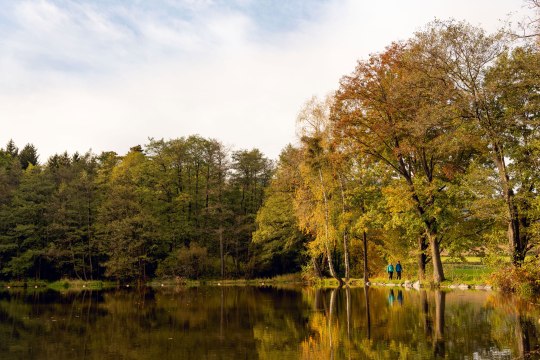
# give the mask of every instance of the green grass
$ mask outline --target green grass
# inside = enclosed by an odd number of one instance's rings
[[[47,282],[42,280],[29,280],[25,281],[21,280],[13,280],[9,281],[3,282],[0,283],[0,287],[5,288],[46,288],[47,286]]]
[[[476,264],[482,263],[484,258],[479,256],[469,256],[459,257],[441,256],[441,260],[443,264],[465,263],[478,263]]]
[[[100,290],[113,287],[116,285],[112,282],[109,282],[96,280],[92,281],[76,280],[67,279],[63,279],[58,281],[54,282],[48,284],[47,287],[53,290],[60,291],[71,291],[94,290]]]
[[[485,264],[481,257],[468,256],[463,258],[457,258],[443,257],[443,267],[446,280],[441,285],[459,284],[476,285],[483,285],[490,284],[490,278],[495,269],[493,266]],[[386,272],[370,279],[371,283],[382,283],[386,284],[391,283],[402,283],[407,280],[414,282],[417,280],[415,269],[411,269],[411,272],[406,273],[401,281],[395,280],[388,280]],[[425,279],[422,283],[423,286],[430,287],[432,282],[431,267],[429,263]]]
[[[453,283],[458,282],[480,284],[480,283],[484,284],[488,282],[489,278],[493,271],[493,268],[483,265],[459,264],[447,264],[444,268],[445,272],[445,276],[447,280],[453,282]]]
[[[273,285],[296,284],[300,284],[304,282],[300,274],[286,274],[284,275],[280,275],[270,278],[242,279],[211,279],[197,280],[181,279],[177,280],[165,279],[156,279],[146,284],[153,287],[169,286],[184,286],[189,287],[209,285],[212,286],[248,286]]]
[[[3,282],[0,283],[0,288],[17,290],[15,289],[22,289],[26,288],[31,289],[42,289],[40,290],[50,289],[58,291],[70,291],[95,290],[99,290],[115,286],[113,282],[99,281],[91,281],[64,279],[53,282],[48,282],[44,280],[11,281]]]
[[[387,284],[389,283],[400,284],[406,282],[404,281],[414,282],[418,280],[415,278],[404,277],[404,276],[399,280],[395,279],[395,276],[391,281],[387,276],[385,277],[373,277],[368,280],[372,283],[383,283]]]

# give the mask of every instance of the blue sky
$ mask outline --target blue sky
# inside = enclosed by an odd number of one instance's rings
[[[236,149],[257,147],[274,159],[288,142],[295,142],[295,119],[303,103],[314,95],[323,96],[336,89],[340,77],[352,71],[356,61],[382,49],[392,41],[405,39],[434,18],[450,18],[463,19],[492,31],[501,25],[503,20],[517,21],[528,13],[522,0],[408,0],[367,1],[361,0],[178,0],[73,1],[63,0],[0,0],[0,145],[13,138],[20,147],[28,142],[36,144],[43,160],[55,152],[94,151],[114,150],[123,155],[131,146],[146,143],[148,137],[171,138],[196,134],[216,138]]]

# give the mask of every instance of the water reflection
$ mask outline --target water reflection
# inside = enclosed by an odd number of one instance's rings
[[[366,332],[367,336],[367,340],[371,340],[371,315],[370,311],[369,292],[370,288],[371,287],[368,286],[364,287],[365,307],[365,313],[366,327],[367,331]]]
[[[433,352],[436,358],[444,358],[445,354],[444,330],[445,324],[445,305],[446,293],[438,289],[435,293],[435,332],[433,338]]]
[[[285,289],[242,287],[201,287],[135,291],[88,292],[60,294],[53,292],[0,292],[0,352],[2,359],[48,359],[71,358],[94,359],[177,359],[358,359],[423,359],[442,358],[511,359],[530,355],[532,359],[540,348],[540,310],[529,304],[488,292],[460,291],[452,292],[379,288],[303,289]]]
[[[395,299],[394,290],[392,289],[391,288],[388,296],[388,302],[390,306],[394,306],[393,305]]]

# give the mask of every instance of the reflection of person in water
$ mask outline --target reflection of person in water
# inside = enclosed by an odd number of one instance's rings
[[[395,297],[393,289],[390,289],[390,292],[388,298],[389,305],[391,305],[392,307]]]
[[[403,306],[403,294],[402,290],[398,290],[397,296],[397,300],[401,306],[402,304]]]

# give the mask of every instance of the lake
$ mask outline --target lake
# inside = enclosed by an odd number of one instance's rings
[[[0,359],[314,359],[426,359],[437,358],[460,359],[516,359],[529,354],[531,359],[540,358],[540,308],[515,298],[488,291],[420,291],[401,288],[369,288],[335,289],[256,287],[219,287],[171,288],[155,288],[57,293],[53,291],[18,291],[0,292]]]

